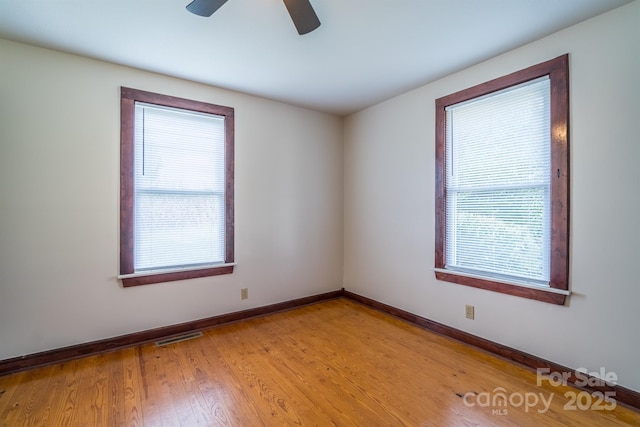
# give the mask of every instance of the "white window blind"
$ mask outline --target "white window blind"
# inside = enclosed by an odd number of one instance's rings
[[[225,167],[224,154],[225,126],[224,117],[136,102],[135,107],[135,205],[134,268],[136,272],[163,269],[186,268],[224,262],[225,250],[225,202]]]
[[[446,268],[491,278],[513,280],[548,287],[550,254],[550,174],[551,163],[550,136],[550,88],[548,76],[498,92],[447,107],[446,112]]]

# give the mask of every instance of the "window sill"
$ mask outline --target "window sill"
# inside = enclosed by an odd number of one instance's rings
[[[564,305],[566,297],[570,295],[571,291],[549,287],[544,287],[513,282],[504,282],[487,278],[483,278],[469,274],[438,268],[434,268],[436,280],[439,280],[469,286],[501,293],[540,301],[558,305]]]
[[[122,280],[123,287],[128,287],[188,279],[195,278],[212,276],[229,274],[233,273],[234,267],[237,263],[228,263],[213,265],[209,267],[201,267],[189,269],[161,270],[134,273],[130,274],[119,275],[118,279]]]

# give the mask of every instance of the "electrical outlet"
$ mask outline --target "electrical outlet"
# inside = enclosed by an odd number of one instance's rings
[[[474,306],[470,305],[466,305],[465,308],[465,317],[469,319],[474,319]]]
[[[248,299],[248,288],[242,288],[241,291],[241,299],[243,300]]]

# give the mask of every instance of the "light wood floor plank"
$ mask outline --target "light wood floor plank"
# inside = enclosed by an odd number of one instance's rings
[[[105,382],[104,373],[107,354],[95,355],[82,360],[77,366],[81,373],[82,373],[78,387],[77,399],[71,413],[72,416],[69,425],[74,426],[87,425],[96,426],[104,426],[104,417],[109,416],[115,418],[114,414],[107,414],[103,407],[103,403]]]
[[[85,371],[84,367],[86,363],[85,359],[66,362],[58,365],[60,369],[60,375],[63,379],[63,385],[57,389],[50,388],[48,393],[56,398],[56,402],[52,418],[52,425],[57,426],[71,426],[73,421],[74,415],[78,410],[77,405],[81,380]]]
[[[22,377],[18,387],[5,409],[6,416],[0,417],[0,420],[7,426],[27,426],[34,425],[40,418],[38,412],[40,409],[38,405],[43,397],[50,379],[50,373],[56,367],[46,367],[27,373]]]
[[[124,350],[122,353],[123,359],[123,395],[124,415],[125,425],[131,427],[139,427],[143,426],[142,420],[143,412],[142,414],[143,402],[142,398],[143,390],[141,380],[140,366],[138,362],[138,355],[141,350],[138,346],[138,348]]]
[[[15,404],[15,400],[13,400],[13,396],[20,387],[20,385],[23,381],[23,377],[27,375],[27,372],[21,372],[4,378],[0,377],[0,414],[7,413],[9,404],[11,403]],[[0,417],[0,427],[5,427],[5,425],[2,417]]]
[[[227,353],[225,343],[231,341],[235,342],[237,337],[232,330],[222,328],[215,334],[207,334],[205,338],[208,351],[202,350],[207,354],[201,354],[204,370],[201,380],[209,379],[211,385],[210,389],[214,393],[211,397],[219,399],[217,407],[217,411],[223,411],[225,420],[229,419],[229,425],[236,425],[239,420],[246,420],[247,425],[263,425],[260,412],[251,400],[249,388],[234,371],[233,366],[238,355],[231,353]]]
[[[179,406],[181,402],[174,402],[169,385],[167,370],[169,369],[169,364],[165,362],[163,348],[157,348],[152,345],[146,345],[142,347],[142,354],[140,359],[143,388],[145,392],[145,398],[143,404],[143,424],[165,426],[180,425],[179,416],[175,408],[175,403]]]
[[[493,355],[423,329],[347,299],[338,299],[211,329],[201,338],[161,347],[150,344],[68,362],[0,378],[0,426],[238,426],[640,426],[640,413],[619,405],[611,410],[569,410],[570,396],[580,394],[580,390],[567,386],[537,385],[535,373]],[[480,398],[494,399],[501,390],[507,396],[542,396],[551,400],[548,409],[540,403],[529,408],[509,402],[505,405],[480,405]]]

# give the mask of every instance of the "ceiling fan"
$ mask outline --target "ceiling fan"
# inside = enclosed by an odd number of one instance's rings
[[[320,26],[320,22],[309,0],[283,0],[294,24],[299,34],[304,35],[314,30]],[[186,6],[188,11],[197,15],[202,16],[209,17],[223,5],[228,0],[194,0]]]

